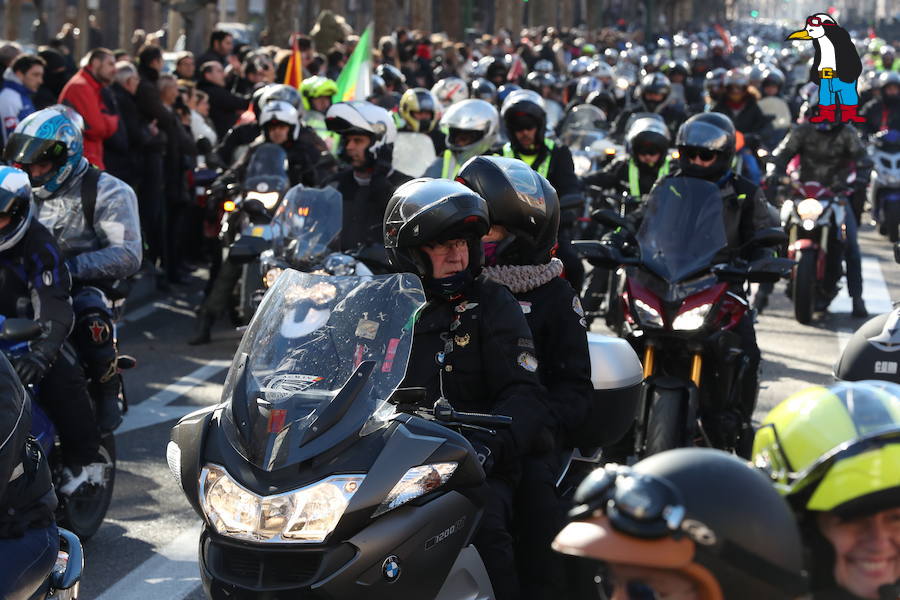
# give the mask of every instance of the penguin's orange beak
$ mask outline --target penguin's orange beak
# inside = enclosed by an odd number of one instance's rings
[[[790,34],[786,39],[812,40],[813,39],[805,29],[801,29],[803,30],[796,31]]]

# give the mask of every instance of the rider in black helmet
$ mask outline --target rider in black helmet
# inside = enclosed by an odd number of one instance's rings
[[[578,297],[568,282],[560,277],[564,265],[551,255],[556,244],[559,215],[557,194],[548,181],[522,162],[514,159],[484,156],[474,158],[463,166],[456,179],[486,199],[490,213],[491,229],[485,238],[486,278],[509,287],[521,305],[535,341],[541,383],[546,387],[553,418],[548,429],[554,434],[555,448],[580,446],[584,440],[578,437],[590,412],[592,391],[585,321]],[[550,549],[550,543],[564,522],[564,504],[556,492],[555,484],[564,468],[559,451],[526,457],[516,500],[516,556],[522,581],[522,598],[537,599],[565,591],[564,564]]]
[[[719,113],[702,113],[687,120],[678,131],[675,142],[679,152],[679,168],[668,177],[690,176],[700,178],[717,184],[724,205],[723,216],[728,248],[732,252],[750,242],[756,231],[777,225],[771,220],[766,201],[760,189],[747,179],[733,172],[731,167],[735,153],[735,130],[728,117]],[[755,407],[758,388],[758,373],[761,357],[757,342],[752,318],[748,312],[733,330],[740,337],[743,349],[749,361],[741,385],[741,407],[730,407],[722,416],[722,425],[727,429],[737,425],[732,418],[739,417],[742,424],[748,424]],[[773,254],[775,250],[767,248],[754,249],[754,255],[742,258],[757,258],[766,254]],[[661,179],[658,185],[664,185],[666,179]]]
[[[425,387],[427,406],[444,396],[456,410],[496,413],[513,416],[512,427],[493,436],[475,432],[466,435],[484,458],[485,469],[488,474],[485,512],[474,542],[486,564],[498,600],[521,598],[510,530],[512,495],[521,471],[521,458],[530,452],[547,417],[532,337],[521,308],[508,289],[481,276],[483,255],[481,239],[490,227],[486,201],[459,182],[421,178],[409,182],[398,188],[389,202],[384,216],[384,242],[395,270],[414,273],[422,278],[429,302],[418,315],[414,330],[412,353],[403,386]]]

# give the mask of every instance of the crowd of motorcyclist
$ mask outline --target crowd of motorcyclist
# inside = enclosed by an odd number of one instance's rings
[[[896,598],[900,567],[900,486],[896,439],[900,424],[898,388],[859,384],[812,391],[773,410],[754,446],[755,463],[776,485],[737,460],[713,451],[684,450],[594,472],[579,489],[573,514],[556,489],[562,449],[592,444],[583,433],[592,408],[587,323],[607,282],[589,278],[570,241],[598,233],[585,225],[594,193],[632,199],[627,218],[636,230],[644,217],[644,202],[657,182],[692,177],[714,184],[721,199],[727,251],[748,260],[778,254],[782,248],[750,246],[755,234],[774,225],[790,172],[848,194],[845,249],[818,309],[824,311],[838,292],[843,261],[855,318],[866,316],[857,230],[864,213],[872,165],[866,140],[900,126],[900,67],[890,41],[860,39],[859,114],[831,120],[806,78],[810,47],[785,44],[781,27],[743,24],[740,37],[709,31],[682,33],[643,46],[631,41],[595,44],[571,32],[531,31],[517,47],[499,35],[460,45],[401,32],[379,42],[370,98],[339,103],[334,68],[350,51],[342,42],[327,59],[302,40],[304,78],[298,88],[274,83],[288,56],[275,48],[235,51],[230,33],[216,31],[204,56],[181,55],[167,75],[160,49],[150,43],[133,54],[96,49],[58,95],[59,105],[34,102],[45,69],[58,62],[49,49],[9,61],[0,95],[4,145],[0,173],[0,315],[36,319],[45,331],[13,365],[18,381],[0,358],[9,407],[21,406],[21,384],[32,385],[39,403],[57,424],[66,459],[60,497],[70,495],[97,476],[99,440],[119,427],[123,406],[114,321],[141,266],[169,283],[182,283],[189,263],[208,259],[213,268],[189,344],[208,344],[215,320],[229,319],[240,267],[220,258],[223,244],[203,245],[203,226],[220,218],[219,205],[240,190],[253,157],[264,145],[279,145],[286,155],[289,186],[332,187],[341,194],[343,222],[337,252],[376,248],[384,259],[371,269],[413,273],[422,279],[428,302],[417,317],[406,385],[425,388],[428,405],[444,397],[458,410],[512,415],[510,430],[469,437],[487,472],[484,515],[474,542],[488,569],[497,599],[551,598],[570,589],[561,552],[604,561],[604,591],[612,598],[795,598],[811,584],[817,598]],[[56,500],[40,470],[45,462],[21,435],[0,448],[0,526],[0,557],[28,530],[50,535]],[[750,312],[733,328],[749,364],[739,384],[739,402],[721,420],[749,425],[756,405],[761,357],[753,324],[773,288],[762,284]],[[578,168],[564,137],[584,114],[609,137],[613,150]],[[430,165],[407,173],[394,154],[415,135],[431,143]],[[203,168],[217,172],[199,207],[189,185]],[[627,255],[638,250],[623,230],[609,230],[602,241]],[[869,450],[880,453],[861,480],[851,471]],[[760,107],[770,98],[789,116],[787,125]],[[645,492],[649,508],[629,501],[629,490]],[[21,450],[29,485],[14,471]],[[0,576],[19,569],[1,560]],[[122,161],[134,150],[142,161]],[[843,418],[854,434],[834,424]]]

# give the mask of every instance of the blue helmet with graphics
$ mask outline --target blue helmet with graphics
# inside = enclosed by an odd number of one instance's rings
[[[80,165],[83,155],[83,143],[81,131],[71,118],[58,109],[49,108],[33,113],[21,121],[9,138],[4,153],[5,161],[16,166],[22,166],[27,171],[35,194],[39,197],[46,198],[57,192]],[[33,165],[39,169],[28,169]]]
[[[32,195],[30,182],[26,173],[16,168],[7,166],[0,166],[0,253],[12,248],[24,237],[28,228],[32,214]]]

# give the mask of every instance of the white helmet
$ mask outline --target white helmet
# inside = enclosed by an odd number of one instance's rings
[[[325,119],[327,128],[343,136],[350,134],[362,134],[367,135],[373,140],[367,151],[372,162],[379,158],[390,162],[397,137],[396,125],[391,115],[387,110],[369,102],[361,101],[350,101],[333,104],[328,110]]]
[[[299,127],[300,119],[298,110],[289,102],[281,100],[273,100],[265,104],[259,118],[259,124],[261,128],[265,130],[267,123],[274,122],[282,123],[292,127],[292,138],[295,138],[299,132]]]
[[[451,105],[463,101],[469,97],[469,92],[468,87],[463,79],[456,77],[449,77],[440,80],[431,88],[431,92],[436,96],[438,100],[445,109]]]
[[[0,166],[0,214],[9,217],[9,223],[4,227],[0,229],[0,252],[10,249],[20,242],[28,229],[32,216],[32,191],[28,175],[24,171],[8,166]]]
[[[456,156],[458,164],[462,164],[471,158],[488,152],[493,145],[497,143],[499,131],[499,116],[496,108],[485,100],[477,99],[467,99],[453,105],[449,108],[442,118],[440,124],[441,129],[446,133],[446,142],[448,147]],[[479,134],[475,141],[461,146],[457,141],[457,135],[474,132]]]

